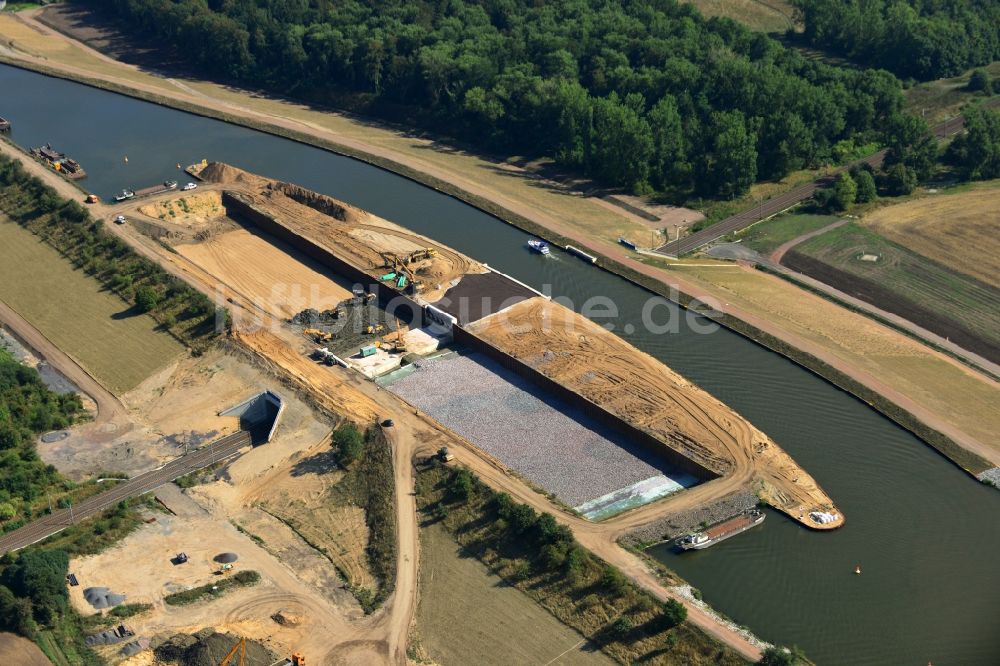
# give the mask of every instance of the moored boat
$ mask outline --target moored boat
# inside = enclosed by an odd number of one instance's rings
[[[765,514],[758,509],[751,509],[743,514],[715,524],[701,531],[688,534],[678,539],[675,544],[683,550],[700,549],[707,548],[726,539],[749,529],[761,523],[765,518]]]

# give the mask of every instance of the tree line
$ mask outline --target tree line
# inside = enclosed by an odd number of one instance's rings
[[[156,264],[135,252],[123,241],[105,230],[101,221],[92,219],[87,210],[77,202],[63,199],[57,192],[26,171],[18,160],[0,155],[0,211],[38,236],[65,256],[78,268],[97,279],[106,287],[134,306],[138,312],[148,313],[164,327],[197,351],[210,343],[217,331],[217,321],[227,318],[226,312],[217,309],[209,298],[166,272]]]
[[[888,72],[834,67],[811,59],[728,19],[702,17],[692,5],[671,0],[501,0],[304,2],[297,0],[90,0],[127,20],[130,30],[173,47],[207,74],[314,101],[337,103],[405,123],[427,127],[505,155],[545,156],[602,182],[644,193],[652,189],[683,198],[691,196],[736,197],[760,178],[780,178],[793,170],[849,157],[883,137],[880,128],[901,112],[901,84]]]
[[[926,80],[955,76],[969,68],[1000,60],[1000,4],[994,0],[793,0],[801,12],[805,26],[804,37],[810,44],[827,49],[868,66],[886,69],[903,78]]]

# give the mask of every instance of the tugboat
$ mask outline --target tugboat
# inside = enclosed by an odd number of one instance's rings
[[[761,523],[766,517],[764,513],[757,509],[751,509],[743,514],[711,526],[703,531],[691,533],[680,538],[675,542],[681,550],[704,549],[751,528]]]
[[[115,201],[118,202],[126,201],[126,200],[134,198],[136,192],[129,190],[123,189],[122,192],[114,197]]]
[[[548,244],[540,240],[530,239],[527,244],[530,249],[540,254],[545,255],[550,255],[550,249]]]

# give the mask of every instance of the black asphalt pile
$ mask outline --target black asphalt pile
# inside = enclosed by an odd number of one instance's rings
[[[111,592],[107,587],[92,587],[84,589],[84,598],[96,609],[101,610],[110,608],[122,604],[125,600],[125,595],[118,594]]]
[[[228,552],[217,554],[213,559],[216,563],[232,563],[238,561],[238,556],[236,553]]]
[[[433,305],[457,318],[460,324],[464,325],[476,321],[522,301],[535,297],[537,293],[501,274],[491,271],[487,273],[465,275],[458,284],[449,289],[442,298]]]
[[[176,634],[154,649],[154,654],[159,661],[180,666],[218,666],[229,652],[240,640],[239,636],[231,634],[219,634],[209,627],[192,634]],[[246,640],[246,653],[245,666],[270,666],[277,661],[278,657],[263,645],[254,641]]]
[[[317,346],[327,347],[333,354],[340,356],[350,356],[359,352],[361,347],[372,344],[387,334],[396,330],[396,320],[373,301],[367,303],[347,300],[339,304],[336,310],[318,311],[314,309],[307,309],[291,317],[291,323],[305,328],[314,328],[326,333],[333,333],[333,338],[327,341],[317,342]],[[367,333],[369,325],[374,328],[382,326],[382,332],[371,334]],[[334,314],[339,309],[340,315]]]

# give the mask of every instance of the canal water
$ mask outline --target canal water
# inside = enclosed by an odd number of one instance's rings
[[[90,176],[81,184],[102,196],[168,179],[186,180],[175,168],[207,157],[327,193],[432,237],[553,295],[572,299],[578,308],[592,295],[611,297],[621,315],[606,321],[633,344],[665,362],[730,405],[768,433],[817,479],[847,514],[847,526],[831,533],[810,532],[772,511],[761,527],[703,552],[678,555],[663,547],[651,552],[701,590],[706,601],[766,639],[797,645],[820,664],[998,664],[1000,653],[1000,492],[980,485],[915,438],[866,406],[770,351],[724,329],[704,333],[704,322],[690,321],[675,307],[657,307],[654,318],[661,323],[672,314],[678,331],[653,334],[641,326],[641,313],[650,296],[644,290],[558,251],[549,259],[525,251],[525,234],[447,196],[365,164],[304,145],[56,79],[0,65],[0,114],[14,121],[13,139],[25,147],[47,142],[81,162]]]

